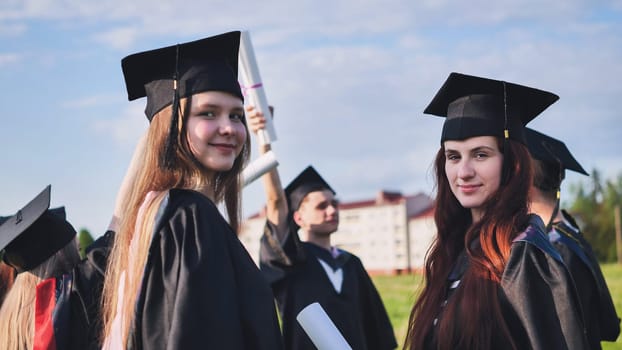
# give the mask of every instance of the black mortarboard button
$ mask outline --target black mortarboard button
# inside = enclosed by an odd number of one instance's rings
[[[150,122],[154,115],[169,105],[173,106],[171,122],[169,133],[166,143],[166,151],[162,154],[160,163],[161,167],[170,169],[174,168],[174,156],[177,139],[179,99],[198,93],[208,91],[220,91],[227,92],[244,100],[238,80],[238,57],[240,37],[240,31],[234,31],[199,40],[129,55],[122,60],[122,65],[129,101],[147,96],[147,103],[145,113]]]
[[[304,198],[309,192],[320,191],[325,189],[330,191],[334,194],[336,193],[312,166],[309,166],[304,170],[295,178],[289,184],[284,190],[289,202],[289,208],[291,212],[298,210]]]
[[[525,135],[527,143],[527,146],[533,158],[547,163],[558,164],[564,169],[571,170],[585,175],[589,175],[573,156],[565,144],[561,141],[529,128],[525,128]]]
[[[12,266],[19,272],[28,271],[38,266],[66,245],[75,237],[76,231],[66,220],[64,208],[49,209],[51,186],[48,185],[44,190],[14,215],[8,218],[0,227],[0,250],[4,250],[3,258],[6,263]]]
[[[448,140],[462,140],[476,136],[494,136],[508,138],[525,143],[523,127],[560,98],[553,93],[508,82],[467,75],[455,72],[450,75],[424,111],[424,113],[447,118],[443,126],[441,142]]]

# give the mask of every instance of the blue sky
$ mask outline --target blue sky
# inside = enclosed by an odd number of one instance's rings
[[[442,118],[423,116],[422,111],[451,71],[510,81],[551,91],[562,97],[529,126],[563,140],[587,171],[597,167],[607,178],[622,173],[622,129],[618,107],[622,92],[622,1],[567,0],[525,1],[359,0],[331,1],[319,0],[240,2],[231,1],[5,0],[0,4],[0,102],[2,165],[0,173],[0,215],[11,215],[47,185],[52,183],[52,206],[64,205],[75,228],[87,227],[96,236],[105,230],[113,208],[114,198],[137,139],[147,127],[143,100],[128,102],[119,61],[128,54],[201,38],[231,30],[250,30],[269,102],[275,106],[275,126],[279,139],[273,146],[279,160],[281,176],[285,184],[309,164],[315,165],[344,201],[373,198],[380,189],[397,190],[407,194],[432,193],[431,162],[438,147]],[[243,190],[244,215],[251,215],[262,208],[264,197],[260,181]],[[578,174],[567,174],[567,184],[586,180]]]

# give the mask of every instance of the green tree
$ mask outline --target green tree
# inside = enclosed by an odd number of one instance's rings
[[[622,203],[622,174],[611,180],[603,180],[599,171],[594,169],[586,186],[583,182],[571,185],[570,191],[573,196],[570,206],[570,211],[578,222],[584,236],[590,243],[599,261],[604,262],[616,261],[616,248],[614,214],[614,207]]]
[[[89,231],[85,228],[82,228],[79,232],[78,236],[78,240],[80,255],[83,259],[87,256],[85,251],[88,246],[94,241],[92,236]]]

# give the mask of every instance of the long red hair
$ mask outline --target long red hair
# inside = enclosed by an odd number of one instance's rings
[[[447,278],[460,253],[466,248],[469,265],[461,279],[461,287],[456,290],[444,308],[443,315],[439,320],[437,343],[438,349],[475,348],[480,349],[491,349],[493,338],[503,339],[509,348],[516,348],[503,317],[497,293],[513,239],[526,228],[528,221],[528,192],[532,176],[530,157],[526,146],[510,140],[504,144],[499,141],[504,157],[504,170],[500,187],[486,202],[483,216],[479,222],[472,223],[470,210],[462,207],[451,191],[445,171],[445,151],[443,145],[435,158],[435,170],[437,189],[435,217],[438,233],[434,242],[427,253],[424,270],[424,287],[410,314],[408,330],[404,349],[423,349],[427,337],[433,330],[433,322],[439,315],[441,304],[446,298]],[[471,244],[478,239],[479,245]]]

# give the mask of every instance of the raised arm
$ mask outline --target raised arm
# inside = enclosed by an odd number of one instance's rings
[[[288,231],[287,218],[288,209],[287,200],[280,179],[277,168],[275,168],[262,176],[266,195],[266,212],[267,220],[277,227],[277,234],[280,241],[282,241]],[[252,106],[246,107],[246,114],[249,127],[256,135],[259,130],[264,128],[266,123],[264,115]],[[271,150],[271,144],[259,145],[261,155]]]

